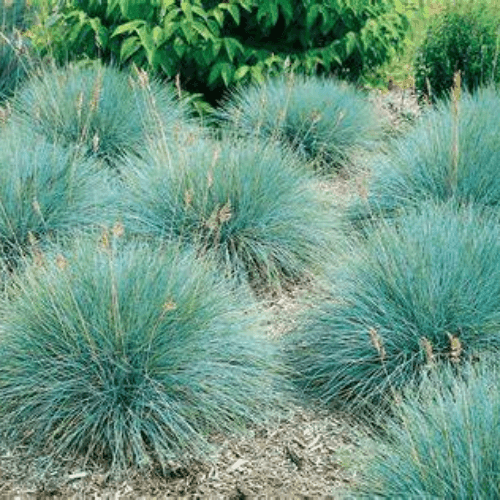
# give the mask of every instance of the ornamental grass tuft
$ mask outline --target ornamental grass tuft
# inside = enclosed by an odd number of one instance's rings
[[[298,322],[288,346],[290,359],[297,372],[297,382],[305,392],[327,404],[345,404],[355,407],[369,409],[375,405],[383,408],[410,382],[416,380],[438,361],[459,364],[481,350],[499,351],[500,342],[500,229],[497,217],[489,216],[472,207],[459,210],[451,204],[443,205],[427,204],[418,212],[408,213],[395,224],[384,224],[362,241],[354,244],[352,250],[332,272],[330,296]]]
[[[30,57],[28,57],[28,46],[20,31],[26,28],[32,13],[32,9],[26,0],[18,0],[14,1],[2,0],[0,3],[0,101],[12,96],[17,85],[25,78],[30,67]]]
[[[370,496],[389,498],[441,498],[463,500],[475,499],[492,500],[500,498],[500,464],[498,458],[500,443],[500,372],[497,361],[488,360],[465,367],[461,376],[454,370],[442,367],[428,377],[418,390],[414,388],[406,392],[404,401],[395,408],[396,419],[389,422],[387,438],[375,442],[377,451],[370,465],[364,473],[365,481],[359,489]]]
[[[163,142],[152,149],[148,161],[127,166],[124,218],[133,231],[160,238],[180,238],[187,243],[196,246],[199,252],[212,254],[226,272],[255,286],[273,288],[320,273],[336,245],[336,216],[331,203],[315,187],[316,182],[311,173],[302,168],[295,155],[271,143],[240,140],[227,133],[220,141],[201,139],[184,148],[171,148]]]
[[[116,210],[112,207],[116,204],[115,192],[107,174],[99,168],[90,160],[78,159],[68,150],[47,142],[44,138],[28,132],[24,133],[7,124],[2,130],[0,136],[0,261],[10,269],[17,267],[20,259],[29,254],[37,253],[46,241],[52,237],[95,226],[108,223],[114,219]]]
[[[462,93],[456,77],[456,86],[449,100],[438,103],[433,110],[426,112],[412,131],[393,142],[386,153],[377,157],[372,166],[372,174],[368,188],[367,199],[360,198],[348,208],[349,220],[358,223],[369,218],[378,219],[382,216],[392,217],[405,208],[414,207],[427,199],[442,203],[453,198],[459,206],[473,203],[488,207],[497,207],[500,203],[500,178],[497,173],[500,162],[500,127],[497,117],[500,113],[500,94],[493,88],[484,88],[474,94]]]
[[[281,377],[276,345],[268,340],[259,310],[245,290],[235,288],[214,272],[212,264],[174,245],[153,246],[136,242],[122,243],[122,234],[128,229],[119,223],[98,238],[78,238],[63,252],[46,252],[43,266],[32,264],[16,280],[11,299],[2,305],[2,334],[0,338],[0,435],[10,447],[23,446],[31,453],[57,459],[78,459],[107,466],[109,473],[119,475],[127,470],[161,467],[166,473],[172,464],[185,465],[192,459],[206,459],[212,450],[211,440],[215,434],[228,436],[275,416],[283,399],[280,389]]]
[[[125,155],[142,156],[151,137],[164,135],[173,140],[186,129],[188,120],[184,105],[177,101],[172,87],[149,78],[146,72],[138,70],[133,74],[96,62],[84,64],[71,64],[61,69],[57,68],[45,69],[34,75],[19,91],[12,103],[14,121],[44,136],[50,141],[65,145],[78,147],[84,155],[98,157],[119,171]]]
[[[28,65],[29,61],[23,51],[22,40],[20,35],[16,33],[9,34],[9,36],[3,34],[0,26],[0,102],[12,96],[17,86],[27,76]]]
[[[371,149],[380,137],[382,128],[372,104],[362,92],[346,83],[331,78],[309,77],[294,74],[268,80],[263,83],[237,89],[227,99],[219,115],[222,122],[246,134],[266,138],[272,138],[291,147],[324,174],[340,170],[351,162],[353,153],[361,148]]]

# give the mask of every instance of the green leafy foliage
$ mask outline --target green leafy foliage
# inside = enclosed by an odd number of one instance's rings
[[[343,404],[373,410],[372,404],[381,408],[410,382],[419,379],[424,371],[438,362],[459,364],[479,351],[490,350],[497,352],[500,347],[500,280],[500,230],[497,217],[490,217],[471,207],[458,211],[453,204],[443,205],[426,204],[417,212],[407,214],[395,224],[382,226],[363,242],[355,241],[351,250],[332,272],[330,298],[325,300],[298,322],[295,334],[290,337],[290,358],[297,371],[298,382],[305,392],[329,404]]]
[[[2,129],[0,136],[0,260],[4,266],[10,269],[17,267],[21,259],[30,254],[37,254],[47,240],[53,237],[100,224],[106,224],[113,216],[113,206],[116,202],[109,180],[104,172],[99,171],[93,162],[74,158],[71,152],[49,143],[44,139],[28,133],[24,134],[17,128],[9,126]]]
[[[29,266],[16,283],[14,298],[3,305],[3,329],[0,341],[0,425],[2,436],[10,447],[21,444],[33,452],[56,459],[78,457],[108,465],[111,473],[122,473],[128,468],[160,467],[166,472],[172,462],[185,464],[192,459],[204,458],[211,451],[210,438],[213,433],[229,435],[242,431],[250,424],[264,421],[276,413],[282,402],[277,347],[266,338],[261,314],[243,290],[236,290],[215,273],[210,263],[173,245],[153,246],[136,243],[121,244],[120,236],[126,228],[117,223],[112,231],[103,233],[100,239],[77,239],[64,253],[46,252],[44,266]]]
[[[500,433],[498,423],[500,412],[500,395],[498,388],[500,377],[498,362],[489,360],[465,368],[459,377],[454,370],[442,368],[429,376],[419,389],[407,390],[404,401],[395,408],[397,419],[389,423],[388,437],[383,441],[376,441],[377,452],[371,465],[365,472],[365,483],[362,489],[365,494],[385,497],[451,498],[459,500],[478,499],[493,500],[500,496],[498,449],[500,445]]]
[[[53,41],[47,39],[47,30],[42,26],[33,30],[33,41],[43,51],[45,44],[60,61],[76,56],[100,57],[126,64],[133,62],[140,67],[150,69],[171,78],[179,73],[184,87],[191,92],[201,92],[215,102],[226,88],[236,83],[263,80],[266,75],[280,73],[286,65],[295,70],[309,74],[316,72],[336,73],[355,80],[366,69],[379,65],[389,59],[396,49],[401,46],[408,24],[407,16],[396,0],[343,2],[275,0],[263,2],[256,0],[232,0],[225,2],[194,0],[159,0],[152,2],[129,0],[68,0],[64,9],[60,11]]]
[[[111,67],[92,62],[90,65],[70,65],[61,69],[52,68],[35,75],[18,93],[12,103],[14,121],[46,137],[51,142],[78,147],[85,156],[94,156],[119,170],[122,157],[126,155],[142,156],[148,137],[165,135],[174,139],[187,125],[186,108],[176,100],[173,89],[169,86],[148,78],[147,72],[139,70],[135,76]]]
[[[151,150],[150,160],[127,166],[125,183],[128,191],[122,197],[126,200],[125,219],[131,218],[130,225],[133,231],[164,238],[179,238],[198,247],[202,253],[210,252],[229,273],[249,280],[253,285],[279,286],[287,281],[300,279],[321,270],[335,243],[336,218],[331,206],[313,187],[313,177],[300,168],[296,156],[271,144],[252,141],[240,141],[231,134],[223,136],[222,141],[198,140],[180,149],[161,143]]]
[[[500,200],[500,185],[498,173],[498,165],[500,161],[500,127],[496,118],[500,112],[500,95],[494,88],[484,88],[473,94],[464,93],[459,100],[456,95],[451,101],[440,101],[432,110],[427,112],[409,133],[393,141],[387,153],[379,156],[372,163],[372,174],[365,199],[361,197],[354,201],[348,209],[348,220],[357,224],[370,218],[389,217],[395,216],[403,208],[417,206],[427,199],[442,202],[452,199],[459,205],[475,204],[492,208],[498,207]]]
[[[362,148],[372,148],[381,134],[381,122],[377,119],[375,109],[366,96],[352,86],[333,79],[289,75],[265,81],[261,84],[241,87],[230,96],[219,114],[224,124],[233,129],[238,129],[247,135],[259,136],[267,139],[273,138],[291,147],[307,161],[312,162],[316,169],[326,172],[335,171],[348,164],[353,151]]]
[[[453,84],[454,73],[461,71],[463,86],[471,92],[482,85],[500,81],[500,34],[499,30],[500,20],[498,13],[499,3],[494,0],[485,0],[472,2],[463,0],[456,3],[449,3],[445,9],[433,19],[422,44],[417,51],[415,66],[415,85],[417,90],[431,96],[433,100],[447,96]]]

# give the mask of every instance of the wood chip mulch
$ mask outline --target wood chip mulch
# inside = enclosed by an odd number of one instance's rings
[[[290,418],[275,427],[257,430],[250,437],[222,440],[217,458],[212,464],[200,464],[172,471],[172,477],[166,478],[153,474],[147,477],[131,473],[129,477],[117,483],[109,483],[104,474],[95,471],[79,470],[62,470],[46,471],[43,480],[25,483],[24,473],[34,478],[33,472],[18,462],[14,468],[6,462],[17,458],[13,456],[0,456],[0,498],[39,499],[43,498],[96,499],[219,498],[237,499],[278,497],[285,498],[340,498],[356,482],[358,465],[354,457],[361,455],[363,435],[354,424],[349,424],[345,418],[337,418],[325,410],[296,408]]]

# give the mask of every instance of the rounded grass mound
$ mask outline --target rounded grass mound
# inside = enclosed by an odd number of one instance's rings
[[[178,238],[197,247],[201,253],[211,253],[229,273],[257,285],[278,287],[289,281],[299,280],[322,270],[336,244],[336,218],[332,206],[313,185],[315,181],[310,174],[300,167],[295,155],[270,143],[243,141],[226,134],[221,141],[200,140],[183,149],[171,149],[163,143],[151,150],[150,161],[127,167],[126,187],[128,191],[122,196],[127,203],[125,219],[130,227],[147,235],[164,238]]]
[[[482,362],[471,366],[467,366],[462,376],[458,377],[454,370],[442,368],[431,375],[420,388],[407,391],[405,400],[395,408],[397,419],[390,423],[386,441],[376,442],[377,452],[365,475],[364,493],[385,498],[401,497],[471,499],[493,500],[500,497],[500,465],[498,459],[498,451],[500,444],[500,373],[497,362]]]
[[[273,138],[292,148],[319,170],[329,173],[347,165],[351,159],[352,153],[358,148],[371,148],[379,137],[382,129],[372,104],[364,94],[348,84],[332,79],[294,75],[290,75],[268,80],[261,84],[239,88],[230,95],[220,113],[221,120],[247,134],[267,138]]]
[[[428,367],[439,361],[459,363],[483,349],[497,351],[500,347],[500,231],[497,219],[470,208],[459,211],[451,205],[426,205],[417,213],[409,213],[394,224],[381,226],[347,256],[340,267],[332,272],[330,298],[321,303],[299,322],[295,332],[290,338],[289,357],[297,373],[298,383],[306,393],[328,404],[346,403],[350,406],[369,409],[373,405],[384,406],[386,401],[396,395],[410,381],[417,380]]]
[[[90,64],[72,64],[60,69],[56,68],[43,70],[40,74],[35,74],[27,84],[21,88],[12,103],[14,120],[45,136],[49,141],[70,146],[78,146],[86,156],[97,156],[120,171],[122,157],[126,155],[143,156],[149,136],[162,134],[172,139],[182,132],[187,122],[185,107],[175,99],[172,87],[150,79],[146,73],[140,69],[135,75],[95,62]]]
[[[50,237],[109,223],[114,218],[116,200],[112,186],[107,175],[90,160],[76,159],[68,150],[49,143],[43,138],[30,133],[25,134],[9,125],[2,129],[0,136],[0,260],[9,268],[15,268],[23,256],[37,252]]]
[[[500,202],[500,178],[497,173],[500,162],[500,127],[497,117],[500,113],[500,93],[490,86],[472,94],[464,93],[460,99],[438,103],[434,109],[426,113],[411,132],[394,141],[386,154],[378,156],[372,167],[372,174],[366,199],[358,199],[348,210],[349,220],[357,222],[372,218],[377,219],[382,216],[394,216],[398,211],[417,206],[425,200],[444,202],[453,198],[460,206],[473,203],[488,207],[497,207]]]
[[[118,223],[111,233],[104,233],[99,241],[76,239],[72,250],[47,254],[44,266],[30,265],[16,283],[13,300],[3,304],[0,350],[0,434],[10,446],[23,445],[34,454],[66,459],[76,457],[107,463],[112,473],[121,473],[128,468],[161,467],[166,470],[171,462],[185,464],[191,459],[204,459],[211,450],[210,439],[213,433],[229,435],[243,430],[250,424],[262,422],[275,414],[281,403],[279,363],[276,357],[277,346],[267,341],[260,312],[242,290],[237,291],[213,271],[213,265],[171,245],[153,247],[137,243],[120,244],[123,227]]]

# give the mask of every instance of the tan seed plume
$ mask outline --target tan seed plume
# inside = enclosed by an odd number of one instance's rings
[[[385,349],[383,345],[383,340],[375,328],[374,329],[373,327],[369,329],[369,333],[371,341],[373,345],[377,351],[380,357],[381,361],[384,361],[386,358],[386,353]]]

